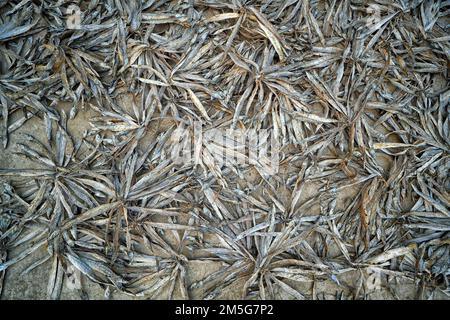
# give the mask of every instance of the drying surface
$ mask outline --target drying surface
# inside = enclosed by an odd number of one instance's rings
[[[448,299],[450,267],[449,159],[448,80],[449,51],[448,2],[440,1],[305,1],[214,1],[103,1],[82,1],[74,8],[68,0],[55,7],[45,0],[40,7],[30,1],[0,2],[0,90],[2,151],[0,155],[0,287],[1,299],[168,299],[249,299]],[[184,145],[182,139],[189,139],[189,156],[174,158],[174,150]],[[252,132],[268,134],[254,144]],[[278,159],[258,155],[267,150]]]

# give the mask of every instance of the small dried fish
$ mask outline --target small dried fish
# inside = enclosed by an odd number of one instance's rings
[[[108,297],[113,289],[138,297],[177,299],[218,299],[234,297],[238,291],[242,299],[273,299],[372,298],[374,282],[389,277],[379,289],[383,297],[434,298],[437,293],[449,296],[450,253],[449,146],[449,82],[450,38],[447,33],[449,1],[337,1],[295,0],[247,1],[77,1],[45,1],[10,0],[0,4],[0,134],[3,149],[0,158],[0,295],[8,285],[5,273],[28,257],[31,261],[23,273],[48,265],[47,298],[58,299],[66,285],[84,297],[83,279],[100,284]],[[417,292],[396,291],[396,278],[417,284]],[[206,270],[195,282],[188,273],[193,269]],[[322,287],[339,287],[331,294],[320,292]]]

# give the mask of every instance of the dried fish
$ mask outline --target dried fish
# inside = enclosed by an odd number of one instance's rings
[[[422,283],[415,296],[430,298],[438,292],[450,295],[449,107],[448,75],[450,38],[447,34],[449,1],[336,1],[294,0],[249,1],[78,1],[79,8],[71,1],[11,1],[2,1],[0,16],[0,135],[3,149],[0,160],[0,294],[8,289],[4,273],[28,256],[32,261],[23,274],[48,262],[47,298],[58,299],[66,285],[83,295],[83,278],[101,285],[107,296],[113,288],[126,294],[148,298],[217,299],[238,292],[243,299],[329,299],[318,284],[322,282],[339,287],[330,298],[371,298],[371,288],[387,274],[390,278],[377,288],[397,299],[393,278]],[[194,282],[188,274],[195,264],[221,264]],[[36,255],[45,247],[45,256]]]

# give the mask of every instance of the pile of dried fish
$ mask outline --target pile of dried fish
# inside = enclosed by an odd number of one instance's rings
[[[4,163],[0,172],[0,291],[8,268],[33,256],[33,262],[23,272],[49,265],[48,298],[60,298],[64,283],[86,297],[81,278],[98,283],[108,296],[113,290],[148,298],[212,299],[231,296],[247,299],[281,299],[370,298],[374,290],[385,290],[394,298],[401,297],[397,287],[402,282],[413,284],[415,298],[450,297],[449,99],[448,74],[450,47],[448,20],[450,0],[275,0],[95,1],[1,0],[0,5],[0,90],[2,151],[22,155],[31,165]],[[276,151],[280,167],[271,171],[265,159],[252,160],[239,138],[227,144],[200,138],[189,161],[176,161],[170,156],[178,135],[196,136],[196,125],[205,133],[229,129],[242,132],[268,132],[278,143]],[[76,138],[70,129],[86,111],[95,113],[81,137]],[[194,263],[217,265],[195,280],[190,272]],[[319,284],[329,282],[337,286],[337,296],[326,296]],[[237,163],[218,160],[230,150],[244,161]],[[33,120],[44,134],[24,129]],[[349,273],[354,281],[344,280]]]

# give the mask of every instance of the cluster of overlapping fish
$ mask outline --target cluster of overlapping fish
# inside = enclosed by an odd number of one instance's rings
[[[17,152],[35,163],[32,167],[2,163],[0,202],[0,284],[9,267],[32,255],[36,259],[23,272],[49,265],[48,297],[59,298],[64,282],[85,296],[81,278],[96,282],[108,292],[114,289],[151,298],[216,298],[234,294],[243,298],[280,298],[313,299],[325,297],[318,287],[321,282],[332,281],[339,289],[338,298],[369,298],[372,290],[384,290],[396,297],[395,283],[403,280],[418,287],[415,297],[427,298],[449,293],[450,257],[448,71],[450,48],[448,29],[449,1],[428,0],[366,1],[335,0],[131,1],[120,0],[90,1],[4,0],[0,2],[0,95],[2,152]],[[277,173],[271,172],[261,159],[234,164],[216,160],[230,147],[242,158],[248,157],[244,145],[206,141],[193,147],[191,161],[176,162],[169,156],[174,134],[181,125],[193,131],[196,122],[204,132],[217,129],[266,130],[279,142]],[[89,128],[77,139],[68,128],[88,109],[97,115],[89,120]],[[192,265],[199,262],[221,266],[206,270],[204,278],[192,280]],[[16,143],[10,138],[36,120],[44,135],[29,131]],[[347,273],[354,273],[352,285],[342,279]],[[378,287],[374,289],[371,274],[379,275]]]

